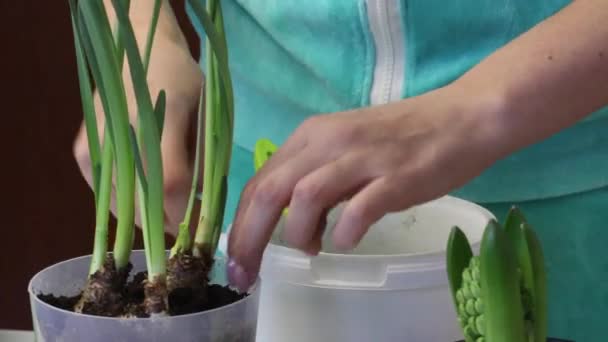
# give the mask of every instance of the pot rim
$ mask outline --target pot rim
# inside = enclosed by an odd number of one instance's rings
[[[375,253],[373,254],[356,254],[320,251],[316,258],[323,258],[327,257],[336,260],[355,260],[359,259],[370,260],[402,260],[406,258],[414,261],[418,259],[422,261],[426,261],[430,259],[444,258],[446,251],[445,246],[438,249],[430,249],[426,251],[386,254]],[[445,195],[433,200],[417,205],[412,208],[428,205],[450,205],[464,210],[475,211],[482,217],[488,220],[495,219],[495,215],[484,207],[476,203],[457,197],[449,195]],[[279,253],[292,258],[306,258],[310,259],[311,257],[296,249],[277,242],[271,239],[266,249],[269,254]],[[480,246],[481,242],[481,238],[478,240],[470,241],[471,247],[476,251]]]

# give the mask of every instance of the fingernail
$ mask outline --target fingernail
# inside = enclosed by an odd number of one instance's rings
[[[304,252],[307,256],[311,257],[315,257],[319,255],[320,251],[317,249],[308,249],[310,250],[305,250]]]
[[[250,282],[250,278],[244,268],[234,260],[230,259],[227,265],[227,274],[228,280],[230,285],[236,288],[241,292],[247,292],[251,286]]]

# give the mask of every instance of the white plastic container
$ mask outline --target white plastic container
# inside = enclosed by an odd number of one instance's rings
[[[77,294],[84,286],[90,263],[90,256],[84,256],[59,263],[44,269],[33,277],[28,287],[35,333],[37,342],[104,342],[108,341],[121,342],[250,342],[256,341],[256,330],[260,287],[255,287],[249,296],[229,305],[203,312],[179,316],[167,317],[126,319],[122,318],[109,318],[80,314],[55,308],[37,298],[40,293],[71,296]],[[212,277],[212,283],[225,285],[224,260],[216,260]],[[134,273],[145,269],[145,256],[143,251],[133,251],[131,258]]]
[[[267,342],[371,342],[452,342],[462,338],[450,295],[445,266],[445,248],[450,230],[455,225],[459,226],[471,241],[474,249],[478,250],[484,228],[493,215],[488,211],[469,202],[451,197],[445,197],[403,212],[390,214],[374,225],[358,247],[349,254],[334,253],[328,232],[333,228],[340,208],[332,212],[328,219],[328,231],[325,235],[324,250],[319,256],[311,258],[302,253],[284,246],[280,239],[282,222],[278,227],[272,242],[266,250],[261,273],[262,283],[258,329],[258,341]]]

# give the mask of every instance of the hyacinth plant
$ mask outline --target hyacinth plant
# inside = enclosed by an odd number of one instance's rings
[[[204,26],[207,36],[207,82],[201,93],[197,124],[197,142],[194,179],[186,213],[179,230],[179,234],[168,261],[165,250],[163,180],[161,141],[165,113],[166,94],[161,90],[153,103],[146,77],[161,5],[161,0],[155,0],[153,14],[142,57],[128,14],[129,0],[111,0],[117,19],[117,26],[112,28],[102,0],[70,1],[71,12],[82,103],[92,168],[92,186],[95,198],[96,218],[95,242],[88,283],[74,311],[100,315],[117,316],[125,314],[127,304],[121,299],[130,269],[129,259],[133,245],[134,233],[135,193],[139,205],[147,268],[143,309],[147,315],[162,315],[170,312],[168,295],[172,290],[182,289],[192,291],[196,300],[205,301],[207,278],[220,235],[227,190],[227,176],[231,154],[234,109],[231,80],[228,67],[228,56],[220,1],[208,1],[206,9],[196,2],[189,3]],[[193,244],[189,229],[198,184],[199,160],[203,123],[205,127],[204,187],[198,226]],[[113,253],[108,257],[108,220],[114,167],[116,171],[117,230]],[[137,106],[137,126],[131,127],[122,70],[126,56]],[[103,106],[105,121],[104,138],[100,143],[92,90],[95,84]]]
[[[447,253],[447,270],[454,303],[466,342],[510,342],[514,341],[543,342],[547,340],[547,314],[546,279],[542,249],[539,241],[535,233],[518,208],[512,208],[509,212],[503,228],[495,219],[489,222],[483,234],[479,255],[475,257],[464,233],[458,227],[454,227],[449,238]]]

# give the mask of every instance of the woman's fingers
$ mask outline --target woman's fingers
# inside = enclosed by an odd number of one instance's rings
[[[232,232],[232,238],[229,248],[231,260],[243,268],[249,276],[245,279],[235,279],[234,284],[243,290],[247,289],[255,279],[254,275],[258,273],[263,252],[270,238],[283,210],[287,206],[294,187],[298,180],[316,168],[320,164],[319,155],[302,152],[287,163],[266,174],[259,182],[251,196],[249,204],[240,223],[242,227]]]
[[[314,256],[318,255],[322,248],[322,242],[325,231],[326,230],[328,209],[321,214],[317,227],[313,229],[314,233],[312,239],[307,246],[303,248],[303,251],[310,256]]]
[[[417,166],[411,164],[395,172],[376,179],[358,192],[347,204],[339,219],[332,236],[335,247],[342,250],[349,250],[357,246],[370,227],[387,213],[402,210],[433,199],[441,192],[429,186],[425,186],[425,180],[433,176],[433,169],[427,165]]]
[[[286,225],[283,235],[284,240],[291,246],[305,251],[312,248],[314,251],[315,234],[318,234],[317,229],[329,209],[331,209],[349,194],[371,179],[370,174],[366,167],[365,155],[353,153],[325,165],[301,179],[295,187],[289,207],[289,213],[286,219]]]
[[[267,175],[286,162],[298,155],[305,146],[305,140],[292,137],[281,147],[280,147],[252,179],[248,183],[241,194],[237,208],[233,225],[229,235],[228,249],[229,255],[233,255],[237,237],[241,236],[241,231],[246,224],[245,217],[254,194],[261,180],[265,179]]]
[[[356,246],[372,224],[381,218],[395,203],[391,203],[398,200],[399,194],[405,193],[405,189],[402,191],[396,188],[396,184],[391,184],[383,177],[375,180],[364,188],[349,201],[345,207],[333,232],[333,242],[335,247],[340,250],[350,250]]]

